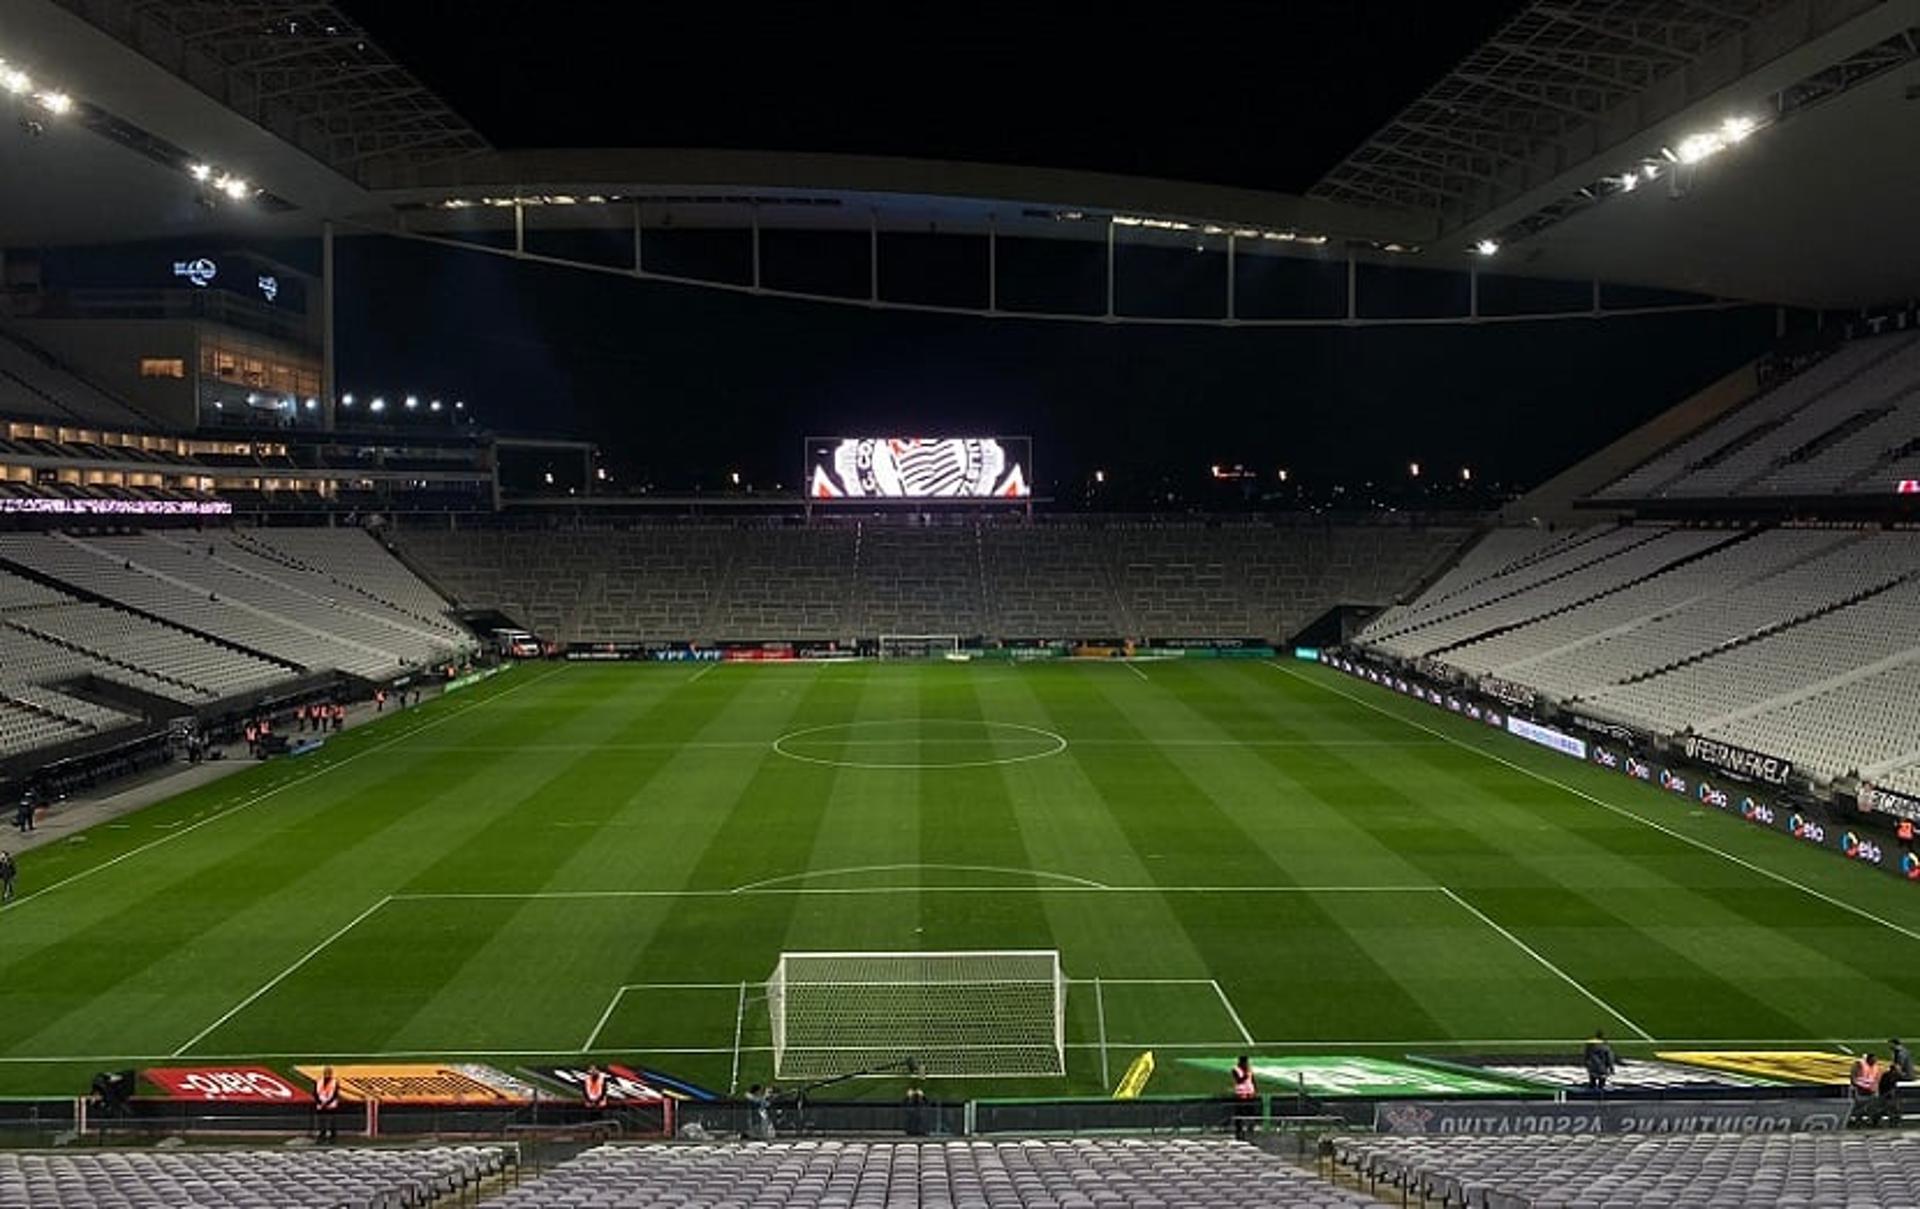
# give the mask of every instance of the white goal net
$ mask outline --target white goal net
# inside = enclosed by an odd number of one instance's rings
[[[767,985],[776,1078],[785,1080],[825,1078],[912,1060],[921,1074],[933,1077],[1063,1075],[1066,982],[1056,950],[1022,951],[882,952],[784,952]]]
[[[934,659],[957,654],[960,649],[960,637],[954,634],[936,635],[915,635],[883,634],[878,636],[878,656],[883,659],[909,658],[914,659]]]

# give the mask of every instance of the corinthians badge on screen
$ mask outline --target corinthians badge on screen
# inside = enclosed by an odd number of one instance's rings
[[[1022,460],[1010,452],[1008,444],[997,438],[893,438],[844,438],[834,444],[812,446],[809,494],[816,499],[865,498],[1026,498],[1031,494]]]

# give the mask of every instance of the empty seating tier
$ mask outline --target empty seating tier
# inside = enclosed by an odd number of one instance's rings
[[[0,534],[0,604],[0,757],[133,725],[147,712],[155,723],[202,706],[269,691],[308,673],[337,671],[383,679],[409,667],[430,666],[474,646],[436,594],[364,532],[343,530],[301,534],[146,534],[83,538],[54,533]],[[179,710],[157,708],[151,698],[179,704]]]
[[[150,427],[150,423],[131,408],[78,376],[41,348],[16,334],[0,329],[0,416],[134,432]]]
[[[1887,494],[1920,462],[1920,335],[1909,332],[1852,341],[1597,491],[1598,500],[1712,499],[1757,497],[1802,498],[1846,494]]]
[[[647,525],[602,531],[398,532],[397,549],[463,606],[496,609],[536,632],[566,641],[625,640],[738,641],[871,638],[886,633],[945,633],[1022,639],[1288,637],[1335,605],[1385,605],[1441,565],[1467,535],[1462,529],[1388,525],[1120,524],[1069,521],[1044,524],[741,526]]]
[[[1661,734],[1692,731],[1789,759],[1817,776],[1900,777],[1899,769],[1920,762],[1920,717],[1911,703],[1920,699],[1920,532],[1837,529],[1695,530],[1629,526],[1586,533],[1554,544],[1492,534],[1412,602],[1381,615],[1360,635],[1359,644],[1395,657],[1432,659],[1471,676],[1492,674],[1584,711]]]
[[[178,536],[159,534],[79,538],[59,533],[0,536],[0,558],[178,627],[228,643],[295,670],[341,671],[372,678],[387,677],[406,667],[429,664],[462,648],[463,640],[446,619],[419,619],[364,592],[350,591],[325,573],[265,556],[229,534]],[[375,546],[369,547],[375,558],[393,561]]]
[[[1254,1209],[1377,1204],[1362,1195],[1317,1179],[1248,1145],[1206,1141],[1077,1139],[1066,1141],[910,1143],[808,1142],[750,1144],[604,1146],[589,1151],[487,1204],[504,1209],[632,1209],[670,1205],[680,1209],[761,1206],[812,1209],[1122,1209]]]
[[[1920,1204],[1920,1138],[1813,1132],[1748,1134],[1354,1138],[1335,1142],[1337,1160],[1358,1172],[1449,1204],[1488,1209],[1608,1209],[1613,1206],[1829,1206],[1868,1209]]]
[[[503,1171],[508,1153],[496,1147],[437,1146],[417,1149],[335,1149],[223,1151],[121,1151],[0,1154],[0,1209],[92,1209],[101,1205],[141,1209],[180,1206],[211,1209],[405,1209],[466,1191]]]

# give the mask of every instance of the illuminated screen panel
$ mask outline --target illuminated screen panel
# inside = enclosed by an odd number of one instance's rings
[[[808,495],[817,500],[892,499],[1025,499],[1031,496],[1031,441],[1024,437],[861,437],[808,440],[807,446]]]

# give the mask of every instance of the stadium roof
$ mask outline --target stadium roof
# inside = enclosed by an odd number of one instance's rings
[[[1636,283],[1765,301],[1848,307],[1908,296],[1920,288],[1920,229],[1909,216],[1920,189],[1920,129],[1908,100],[1920,87],[1920,0],[1538,0],[1523,9],[1302,195],[1231,185],[1176,182],[1132,174],[789,151],[496,148],[336,5],[295,0],[11,0],[0,13],[0,57],[79,102],[64,118],[34,114],[31,98],[6,98],[43,132],[0,131],[0,168],[36,187],[0,191],[0,246],[201,234],[311,233],[324,217],[379,231],[512,226],[514,207],[481,207],[483,198],[571,199],[580,207],[542,221],[616,226],[637,202],[687,225],[862,227],[877,222],[1099,238],[1114,218],[1164,218],[1326,237],[1370,257],[1391,243],[1407,262],[1457,269],[1488,239],[1500,272]],[[260,194],[237,204],[184,173],[200,163]],[[1644,170],[1646,187],[1621,186]]]

